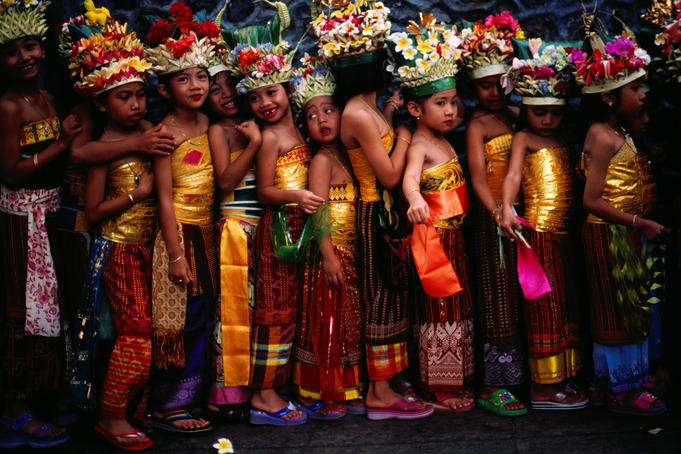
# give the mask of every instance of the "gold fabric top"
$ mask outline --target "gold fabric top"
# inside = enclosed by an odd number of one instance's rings
[[[383,200],[379,191],[377,178],[364,152],[360,146],[352,149],[347,149],[348,156],[351,163],[354,174],[359,183],[359,188],[361,200],[367,202],[374,202]],[[390,155],[393,148],[395,137],[395,132],[391,129],[388,134],[381,139],[382,143],[387,154]]]
[[[48,117],[48,118],[27,124],[22,127],[20,138],[20,147],[23,147],[42,142],[51,140],[55,140],[59,138],[60,130],[60,119],[56,116]]]
[[[355,247],[357,238],[356,219],[356,202],[358,198],[357,189],[353,183],[345,183],[343,184],[331,184],[329,190],[329,200],[328,204],[329,214],[329,222],[331,229],[331,241],[335,246]]]
[[[484,152],[486,168],[487,183],[497,204],[502,204],[502,191],[503,181],[507,173],[510,159],[511,144],[513,136],[512,132],[495,137],[484,144]]]
[[[196,225],[201,225],[212,222],[212,210],[214,202],[215,181],[207,133],[185,141],[171,153],[171,163],[173,186],[173,202],[176,218],[179,222]]]
[[[538,232],[568,233],[568,225],[572,215],[576,197],[574,186],[574,176],[568,153],[568,149],[563,147],[545,148],[526,154],[522,172],[522,186],[525,208],[524,217]]]
[[[148,197],[137,202],[118,216],[104,221],[101,226],[101,234],[104,238],[118,243],[148,245],[150,246],[153,242],[157,211],[157,200],[152,197]],[[137,187],[136,179],[151,168],[151,164],[147,162],[136,161],[122,164],[109,170],[107,180],[107,192],[106,199],[111,200],[127,194]]]
[[[457,156],[452,157],[454,158],[422,171],[420,183],[420,191],[425,194],[431,194],[445,191],[459,187],[466,184],[464,173]],[[434,220],[432,224],[436,227],[449,229],[460,228],[466,216],[466,212],[462,214],[451,218]]]
[[[257,198],[255,167],[252,165],[248,170],[241,182],[236,185],[233,191],[223,197],[220,204],[220,214],[222,220],[229,217],[252,222],[256,221],[260,218],[262,210],[262,205]],[[243,150],[238,150],[230,153],[230,162],[234,163],[237,158],[242,154]]]
[[[274,178],[274,186],[282,190],[299,190],[308,188],[308,173],[311,157],[309,147],[305,144],[301,144],[296,146],[282,155],[278,156],[275,169]]]
[[[657,198],[656,187],[648,161],[643,157],[639,155],[631,136],[627,138],[623,145],[611,159],[608,166],[601,198],[614,207],[631,215],[644,216],[649,213]],[[591,154],[582,154],[582,167],[587,175],[591,160]],[[586,222],[601,223],[607,223],[606,221],[589,212]]]

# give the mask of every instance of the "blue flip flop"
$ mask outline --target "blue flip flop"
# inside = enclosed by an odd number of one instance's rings
[[[303,409],[301,416],[298,418],[284,419],[283,417],[293,411],[301,411],[301,409],[292,402],[289,401],[287,406],[282,409],[275,412],[268,412],[263,410],[253,409],[250,410],[250,423],[256,425],[294,426],[304,424],[307,420],[307,414]]]
[[[302,411],[307,414],[309,419],[324,420],[334,420],[339,419],[345,416],[348,412],[340,411],[335,411],[321,412],[327,405],[325,402],[318,401],[313,404],[308,406],[300,402],[299,406]]]
[[[36,418],[35,414],[32,411],[28,411],[15,420],[11,421],[3,417],[4,422],[8,427],[10,432],[0,433],[0,449],[12,449],[24,446],[28,446],[32,448],[48,448],[55,447],[69,441],[69,433],[65,432],[59,435],[53,436],[49,436],[53,426],[49,423],[44,423],[37,427],[30,433],[24,433],[26,425]]]

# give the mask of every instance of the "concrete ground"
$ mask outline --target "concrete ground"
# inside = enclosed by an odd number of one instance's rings
[[[583,410],[559,412],[530,411],[527,415],[515,418],[499,417],[478,408],[465,414],[437,413],[423,420],[373,422],[359,416],[348,416],[336,421],[311,421],[301,426],[285,428],[254,426],[243,424],[217,424],[213,433],[202,437],[188,438],[165,433],[157,430],[150,435],[156,444],[148,453],[218,453],[212,446],[220,437],[230,438],[236,453],[339,453],[348,454],[371,453],[546,453],[681,453],[681,414],[678,403],[662,416],[642,417],[613,414],[602,408],[588,408]],[[85,423],[72,429],[72,440],[52,452],[101,454],[119,452],[97,437]]]

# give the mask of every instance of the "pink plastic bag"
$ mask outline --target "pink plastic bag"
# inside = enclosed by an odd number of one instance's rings
[[[533,252],[531,248],[527,247],[523,241],[516,241],[518,247],[517,264],[518,279],[525,298],[529,300],[533,300],[551,292],[551,287],[544,271],[539,261]],[[517,218],[522,225],[529,229],[535,230],[527,221],[518,216]]]

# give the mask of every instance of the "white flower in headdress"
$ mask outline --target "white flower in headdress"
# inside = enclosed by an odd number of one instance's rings
[[[419,74],[425,74],[428,70],[430,68],[431,64],[430,60],[426,58],[419,58],[415,60],[416,66],[416,67]]]
[[[413,60],[417,54],[417,52],[415,48],[411,47],[405,49],[402,53],[402,54],[406,60]]]

